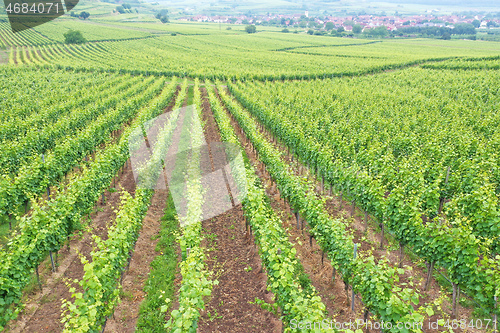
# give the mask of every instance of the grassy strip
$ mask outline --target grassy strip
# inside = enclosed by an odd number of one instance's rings
[[[171,305],[174,295],[174,280],[178,270],[177,264],[176,243],[176,239],[179,228],[176,212],[172,196],[169,194],[165,211],[165,214],[162,219],[159,239],[155,251],[159,253],[152,262],[147,282],[144,287],[147,296],[140,306],[139,317],[137,323],[136,332],[167,332],[164,327],[165,319],[165,313]]]

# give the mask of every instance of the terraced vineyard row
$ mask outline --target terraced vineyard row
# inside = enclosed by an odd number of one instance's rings
[[[280,155],[266,140],[260,132],[256,124],[223,90],[219,89],[221,97],[230,111],[235,117],[252,143],[256,148],[260,157],[267,167],[271,175],[277,182],[281,194],[290,202],[290,206],[307,221],[311,228],[312,235],[316,238],[322,249],[328,256],[334,266],[342,276],[345,283],[353,285],[355,291],[360,293],[367,308],[379,318],[385,322],[391,322],[396,332],[397,322],[422,323],[423,315],[414,312],[411,302],[404,302],[403,300],[414,300],[414,305],[418,305],[418,293],[408,288],[404,289],[400,294],[393,292],[395,281],[399,280],[398,274],[403,274],[405,270],[400,270],[390,267],[384,260],[375,265],[373,256],[359,254],[360,260],[353,259],[354,243],[343,222],[329,218],[323,203],[317,199],[311,185],[292,173],[286,163],[281,160]],[[386,282],[380,285],[380,281]]]
[[[345,40],[335,38],[317,39],[313,37],[309,40],[299,36],[275,44],[283,47],[274,49],[270,47],[268,36],[229,36],[223,35],[210,37],[157,35],[153,37],[134,40],[119,40],[91,42],[79,45],[68,45],[58,44],[38,46],[24,46],[10,49],[10,64],[33,64],[50,66],[55,65],[58,69],[69,68],[81,71],[109,71],[125,73],[133,73],[197,77],[201,79],[258,80],[264,81],[325,78],[361,75],[402,68],[424,63],[454,59],[494,59],[499,55],[494,45],[478,50],[464,50],[460,44],[450,45],[445,49],[426,44],[397,41],[370,43],[355,41],[348,45]],[[254,59],[242,67],[238,63],[250,58]],[[262,55],[258,58],[251,58],[255,51]]]
[[[429,103],[422,97],[430,92],[423,87],[415,95],[398,93],[401,85],[392,86],[398,77],[409,85],[418,85],[418,77],[429,79],[433,73],[415,70],[411,81],[406,78],[412,73],[388,74],[372,78],[351,79],[352,83],[338,84],[328,81],[318,81],[310,83],[256,84],[242,84],[230,85],[231,91],[279,140],[287,145],[291,152],[335,189],[372,215],[394,233],[402,245],[410,247],[429,262],[445,267],[453,283],[467,291],[494,313],[500,273],[496,259],[499,221],[497,216],[498,198],[495,190],[497,182],[495,174],[497,167],[490,157],[496,155],[495,132],[481,130],[495,126],[454,126],[452,131],[445,125],[450,122],[468,124],[458,116],[467,103],[481,105],[475,112],[487,112],[497,93],[488,94],[488,85],[473,85],[478,89],[487,88],[485,94],[475,94],[463,100],[463,106],[451,107],[456,103],[448,102],[446,111],[427,111],[446,103],[444,92]],[[370,87],[369,100],[360,96],[363,90],[353,90],[352,85],[358,82],[365,88]],[[492,73],[478,73],[477,80],[490,79]],[[495,113],[483,119],[485,125],[495,121]],[[446,73],[436,73],[436,81],[446,80]],[[446,147],[437,145],[437,141],[451,143]],[[463,86],[456,85],[456,90],[463,91]],[[443,91],[449,91],[451,87],[443,87]],[[459,72],[447,75],[460,76]],[[304,96],[316,96],[312,100]],[[433,117],[445,117],[439,121]],[[425,128],[427,123],[434,127]]]
[[[19,229],[12,238],[7,247],[0,252],[1,262],[1,267],[0,271],[2,283],[0,291],[3,301],[0,314],[2,326],[15,315],[13,304],[18,303],[22,295],[21,291],[28,281],[31,273],[41,260],[46,257],[48,252],[55,252],[60,249],[63,243],[74,230],[79,228],[81,218],[90,212],[103,190],[108,187],[113,177],[128,158],[128,133],[145,121],[161,113],[172,97],[175,86],[175,82],[167,87],[163,85],[164,80],[158,80],[162,83],[156,86],[151,92],[131,101],[133,107],[129,108],[128,119],[135,118],[131,126],[126,129],[118,143],[108,145],[103,151],[98,153],[88,167],[83,167],[83,172],[79,175],[72,177],[68,185],[64,188],[50,201],[38,204],[33,207],[31,214],[22,218],[19,223]],[[138,107],[147,103],[143,108]],[[155,97],[160,90],[161,94]],[[128,118],[122,118],[122,122]]]
[[[250,164],[246,161],[243,169],[233,169],[235,176],[240,179],[239,184],[246,180],[247,197],[243,203],[246,220],[255,233],[256,241],[260,248],[260,254],[267,273],[269,289],[276,295],[277,303],[282,309],[285,331],[292,331],[288,324],[293,320],[300,322],[321,322],[325,317],[325,306],[312,285],[309,289],[304,289],[304,282],[298,279],[301,265],[296,256],[296,250],[291,246],[286,232],[281,225],[281,221],[269,204],[266,193],[259,184],[259,180]],[[207,87],[211,107],[220,130],[223,141],[238,145],[241,145],[230,122],[229,118],[209,83]]]
[[[52,44],[55,42],[32,29],[30,29],[17,33],[13,33],[9,23],[0,22],[0,49],[3,48],[17,46],[40,45]]]

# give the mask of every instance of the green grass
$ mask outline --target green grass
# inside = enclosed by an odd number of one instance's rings
[[[193,104],[194,93],[194,89],[193,86],[189,86],[188,89],[187,100],[187,104],[185,105],[189,105],[188,106]]]
[[[165,320],[164,312],[161,311],[161,307],[166,305],[171,306],[172,300],[167,304],[166,299],[174,300],[174,280],[177,272],[176,235],[179,227],[176,214],[174,203],[171,195],[168,196],[165,214],[162,219],[159,241],[156,248],[158,254],[151,264],[151,269],[144,290],[147,294],[146,299],[141,303],[139,317],[137,323],[137,332],[167,332],[164,328]]]

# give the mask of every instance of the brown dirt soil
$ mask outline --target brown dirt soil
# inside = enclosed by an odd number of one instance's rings
[[[141,231],[131,258],[128,270],[124,274],[122,282],[123,293],[129,297],[122,297],[120,303],[116,306],[114,314],[107,322],[104,332],[134,332],[139,312],[139,306],[145,296],[143,288],[148,276],[151,262],[157,254],[155,249],[158,239],[153,240],[154,236],[158,234],[160,229],[160,220],[164,214],[164,210],[168,194],[167,190],[156,190],[152,198],[150,207],[144,220]]]
[[[112,193],[106,192],[104,206],[100,198],[97,211],[91,215],[91,231],[85,234],[80,241],[77,235],[73,236],[70,246],[66,246],[60,250],[60,254],[65,258],[58,269],[58,273],[47,277],[47,281],[43,288],[43,293],[37,292],[29,302],[26,302],[26,308],[18,319],[12,325],[12,332],[61,332],[64,326],[60,323],[62,299],[72,299],[65,282],[68,278],[69,280],[80,279],[83,275],[83,267],[78,254],[85,256],[89,260],[89,255],[93,248],[92,235],[97,235],[106,240],[108,223],[114,221],[116,215],[113,209],[118,209],[120,201],[120,191]],[[118,174],[117,188],[122,188],[130,193],[135,193],[135,182],[131,168],[128,166],[124,173]]]
[[[52,274],[49,258],[39,265],[40,278],[42,282],[42,292],[36,287],[31,287],[24,298],[25,309],[21,313],[17,319],[9,324],[9,332],[61,332],[64,326],[61,322],[61,307],[63,299],[70,300],[71,295],[65,282],[81,278],[83,274],[83,267],[79,255],[83,255],[88,261],[93,247],[92,235],[96,235],[106,240],[108,224],[113,222],[116,217],[114,210],[119,208],[121,189],[125,190],[130,193],[135,193],[135,183],[133,173],[128,160],[124,169],[116,175],[112,183],[118,191],[112,193],[105,191],[105,204],[99,199],[97,205],[97,211],[91,214],[89,226],[91,232],[86,232],[82,235],[73,235],[68,243],[58,252],[58,257],[61,264],[57,268],[56,272]],[[152,214],[155,218],[158,214],[158,200],[162,200],[162,194],[155,194],[152,201],[154,205]],[[111,133],[115,140],[121,135],[123,129]],[[145,224],[154,223],[146,217]],[[140,251],[136,247],[135,256],[140,255]],[[76,167],[74,172],[80,172],[80,168]],[[166,201],[166,194],[164,194],[163,205]],[[102,144],[99,148],[104,148],[106,144]],[[93,160],[94,155],[88,157]],[[173,100],[169,108],[173,106]]]
[[[250,304],[257,298],[273,304],[273,295],[266,290],[266,274],[261,271],[262,264],[253,237],[247,234],[241,203],[225,213],[204,221],[203,226],[205,239],[204,244],[207,248],[208,268],[214,272],[219,284],[213,287],[212,293],[199,321],[198,332],[281,332],[281,321],[270,312],[261,308],[258,304]],[[220,135],[208,102],[206,98],[206,92],[203,87],[203,120],[206,124],[205,129],[206,143],[221,142]]]
[[[147,280],[151,262],[152,262],[157,254],[155,249],[158,239],[153,239],[160,231],[161,223],[168,196],[168,190],[156,190],[153,196],[138,239],[135,245],[134,253],[132,254],[128,270],[124,272],[122,283],[123,293],[129,297],[121,297],[121,303],[116,306],[115,311],[112,317],[108,319],[104,332],[134,332],[139,314],[140,305],[146,295],[143,290],[144,285]],[[164,112],[171,112],[174,106],[176,98],[174,97]],[[176,97],[180,90],[179,86],[176,91]]]
[[[7,64],[8,64],[9,60],[9,52],[7,50],[4,50],[0,51],[0,65]]]
[[[271,200],[271,205],[283,222],[283,227],[288,230],[289,236],[289,240],[297,251],[297,255],[312,283],[326,307],[330,318],[340,322],[348,322],[360,317],[354,314],[350,309],[350,303],[347,297],[344,284],[338,275],[333,282],[332,279],[333,270],[329,261],[325,256],[322,266],[321,259],[322,255],[321,251],[313,240],[312,248],[309,244],[309,238],[306,230],[297,230],[295,218],[288,204],[280,196],[275,184],[271,179],[263,164],[258,158],[254,152],[250,141],[242,134],[241,129],[236,121],[231,116],[231,122],[240,140],[245,146],[247,155],[256,169],[258,175],[264,183],[266,191]]]
[[[372,252],[377,261],[386,256],[393,265],[397,266],[400,261],[400,249],[398,243],[386,233],[383,241],[384,247],[380,250],[381,234],[380,227],[369,214],[368,232],[365,233],[364,211],[354,206],[352,202],[345,201],[337,196],[328,195],[328,189],[322,190],[321,182],[311,173],[307,167],[288,157],[286,153],[287,149],[282,145],[274,141],[272,136],[265,128],[262,132],[274,147],[285,153],[282,158],[293,167],[296,174],[304,176],[316,183],[316,191],[319,196],[327,199],[326,208],[331,217],[343,219],[348,225],[348,229],[354,233],[354,242],[358,244],[358,252]],[[325,284],[316,282],[316,272],[324,270],[321,266],[321,250],[312,239],[312,250],[309,245],[310,240],[306,225],[303,234],[296,227],[296,220],[287,203],[281,201],[280,204],[273,203],[289,217],[284,226],[290,227],[291,240],[300,236],[303,246],[297,246],[298,252],[306,272],[311,278],[315,287],[324,288]],[[402,268],[411,268],[411,271],[406,269],[405,274],[400,276],[399,285],[406,283],[411,279],[415,282],[416,290],[421,294],[419,307],[433,303],[441,297],[441,287],[433,277],[427,292],[422,290],[427,276],[427,269],[422,267],[421,259],[411,259],[406,248],[402,260]],[[335,300],[340,299],[347,310],[343,309],[334,310],[334,314],[340,314],[335,317],[337,321],[344,322],[363,318],[364,306],[361,299],[356,295],[355,307],[356,315],[350,310],[349,305],[341,278],[337,276],[336,285],[330,293]],[[443,311],[431,317],[425,319],[423,329],[426,332],[446,331],[444,328],[430,329],[429,320],[434,321],[443,318],[448,319],[451,315],[451,295],[442,303]],[[473,309],[458,306],[458,319],[466,319],[468,323],[472,318]],[[269,188],[272,182],[269,178],[264,166],[260,160],[257,164],[265,178]],[[324,262],[330,277],[332,272],[331,264],[325,257]],[[457,329],[454,332],[479,332],[479,330],[469,328],[465,330]],[[259,160],[254,156],[252,149],[247,149],[247,154],[251,155],[254,162]],[[329,301],[322,298],[330,313]],[[232,119],[233,127],[240,129],[237,123]],[[280,196],[274,184],[272,188],[278,197]],[[303,247],[309,247],[309,255],[304,251]],[[241,130],[238,130],[238,134],[242,140]],[[310,258],[309,262],[305,259],[304,255]],[[242,142],[246,142],[251,145],[244,137]],[[257,118],[251,117],[258,122]],[[339,306],[335,303],[334,308]]]

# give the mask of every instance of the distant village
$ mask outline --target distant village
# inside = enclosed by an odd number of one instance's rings
[[[342,29],[347,32],[353,31],[353,27],[356,26],[355,30],[365,31],[367,29],[373,29],[379,27],[384,27],[389,31],[395,31],[411,27],[421,28],[430,27],[444,27],[453,28],[457,24],[472,24],[476,28],[493,28],[500,27],[500,16],[494,17],[482,15],[470,16],[448,15],[439,16],[435,14],[407,16],[384,16],[368,15],[346,16],[340,17],[330,16],[310,17],[307,11],[301,14],[287,15],[274,15],[248,16],[244,15],[232,16],[214,16],[198,15],[186,17],[181,17],[180,20],[189,21],[237,24],[274,25],[295,28],[325,28],[329,30],[336,29]]]

